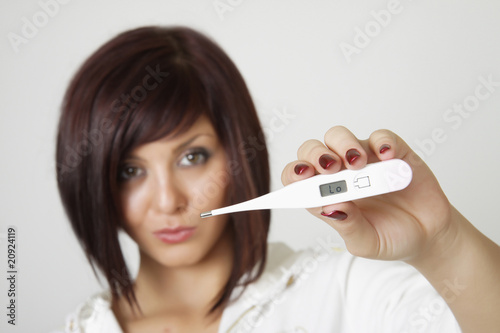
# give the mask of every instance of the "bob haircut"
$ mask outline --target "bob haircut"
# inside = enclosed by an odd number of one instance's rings
[[[229,179],[227,193],[229,204],[244,201],[269,192],[269,162],[263,134],[255,108],[244,80],[235,65],[219,46],[202,34],[185,27],[143,27],[122,33],[105,44],[89,57],[72,79],[64,98],[58,127],[56,157],[58,186],[64,207],[73,229],[96,275],[96,267],[104,274],[114,300],[123,295],[131,306],[140,308],[134,293],[132,279],[120,247],[117,231],[125,229],[123,211],[119,198],[119,169],[125,156],[137,146],[186,131],[202,114],[209,118],[225,150],[228,163],[226,175]],[[231,216],[227,227],[232,229],[234,258],[230,277],[209,312],[227,304],[235,286],[246,286],[260,276],[265,266],[270,213],[266,210],[238,213],[238,222]],[[260,144],[255,145],[255,138],[260,139]]]

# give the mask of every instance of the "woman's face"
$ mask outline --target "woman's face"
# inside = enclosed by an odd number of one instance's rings
[[[201,221],[200,213],[224,206],[226,202],[226,191],[228,180],[225,152],[209,120],[202,115],[189,130],[174,137],[168,137],[137,147],[123,162],[119,172],[121,183],[121,197],[128,234],[138,243],[142,256],[147,256],[166,267],[176,267],[198,263],[213,249],[223,234],[227,223],[227,215],[217,216]]]

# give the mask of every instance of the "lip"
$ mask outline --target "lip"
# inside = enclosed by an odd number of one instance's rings
[[[172,244],[180,243],[185,241],[189,239],[196,231],[196,227],[178,227],[174,228],[165,228],[154,232],[153,234],[160,240],[165,243]]]

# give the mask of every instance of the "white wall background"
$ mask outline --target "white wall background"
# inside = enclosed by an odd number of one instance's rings
[[[345,125],[361,138],[366,138],[374,129],[387,128],[399,133],[413,148],[420,150],[440,181],[451,202],[485,234],[500,244],[500,221],[498,217],[500,170],[500,83],[490,89],[490,95],[475,106],[470,104],[471,113],[448,122],[443,118],[455,104],[473,103],[480,76],[500,82],[500,1],[436,1],[424,0],[377,1],[219,0],[194,1],[164,0],[123,1],[63,0],[0,0],[0,32],[0,155],[2,159],[0,177],[0,271],[0,331],[5,332],[48,332],[62,324],[67,313],[88,296],[100,289],[66,220],[58,196],[54,174],[55,131],[61,99],[70,78],[84,59],[103,43],[124,30],[145,25],[188,25],[209,34],[229,53],[244,75],[259,109],[264,127],[268,126],[278,110],[294,115],[268,137],[271,152],[273,188],[279,188],[281,170],[286,163],[294,159],[297,147],[307,138],[321,139],[328,128],[337,124]],[[327,235],[339,240],[334,231],[304,211],[287,210],[274,212],[271,240],[284,240],[296,248],[312,246]],[[7,324],[6,246],[5,237],[8,224],[18,229],[18,314],[16,327]],[[386,26],[379,25],[372,13],[397,8]],[[341,50],[342,43],[361,46],[349,61]],[[428,142],[437,129],[446,138],[431,146]],[[14,47],[9,39],[13,32],[27,42]],[[368,29],[369,43],[362,45],[358,30]],[[58,3],[58,8],[51,6],[52,16],[44,14],[43,3]],[[230,8],[220,16],[213,6],[219,2]],[[39,24],[38,31],[28,30],[26,22]],[[427,152],[418,146],[427,141]],[[135,248],[130,247],[132,262]]]

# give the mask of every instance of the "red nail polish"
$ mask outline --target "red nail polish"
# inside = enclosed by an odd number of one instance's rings
[[[328,214],[327,214],[323,212],[320,214],[322,215],[329,218],[340,221],[345,220],[348,216],[347,214],[341,211],[340,211],[335,210]]]
[[[384,153],[391,148],[390,145],[386,144],[385,144],[381,146],[379,151],[381,155],[382,154]]]
[[[323,154],[319,159],[319,163],[324,170],[325,168],[325,170],[332,166],[335,162],[335,159],[331,156],[327,154]]]
[[[297,164],[294,169],[294,171],[297,175],[301,175],[303,172],[309,168],[309,166],[304,164]]]
[[[357,158],[361,156],[359,152],[355,149],[349,149],[346,154],[346,158],[349,164],[353,164]]]

